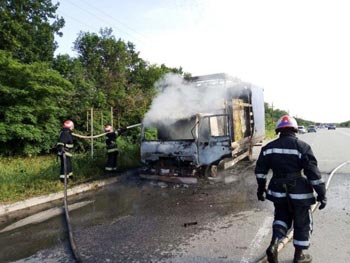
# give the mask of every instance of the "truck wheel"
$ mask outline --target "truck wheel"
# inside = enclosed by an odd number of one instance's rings
[[[211,177],[211,166],[209,165],[205,167],[204,171],[204,175],[206,178]]]
[[[207,167],[206,165],[205,172],[205,177],[217,177],[218,173],[218,166],[216,165],[208,165]]]

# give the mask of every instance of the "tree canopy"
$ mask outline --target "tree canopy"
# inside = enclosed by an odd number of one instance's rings
[[[11,55],[4,51],[0,51],[0,153],[9,155],[18,154],[24,154],[28,155],[43,152],[48,152],[54,145],[53,138],[57,137],[57,127],[60,127],[60,119],[67,114],[69,102],[66,98],[69,98],[73,90],[72,84],[61,76],[57,71],[53,71],[46,63],[23,64],[12,58]]]
[[[57,35],[62,36],[60,30],[64,25],[64,19],[58,17],[55,13],[59,4],[53,5],[50,0],[0,0],[0,50],[6,50],[10,52],[14,58],[22,62],[27,63],[43,61],[52,61],[54,53],[57,47],[57,44],[54,37]]]

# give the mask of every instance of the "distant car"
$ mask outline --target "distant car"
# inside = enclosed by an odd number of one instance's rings
[[[302,126],[298,126],[298,133],[302,134],[306,133],[305,127],[301,125]]]
[[[317,132],[316,127],[315,125],[312,125],[308,126],[307,132],[309,133],[310,132]]]
[[[336,125],[332,124],[329,124],[328,126],[328,130],[332,130],[331,129],[335,130],[336,129]]]

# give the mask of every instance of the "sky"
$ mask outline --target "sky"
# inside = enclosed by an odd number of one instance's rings
[[[346,0],[129,0],[52,0],[53,3],[61,3],[56,13],[66,20],[65,26],[62,30],[63,37],[56,37],[59,47],[55,54],[68,54],[74,57],[78,56],[73,50],[73,43],[80,32],[98,33],[101,28],[112,28],[115,38],[133,43],[141,58],[152,64],[164,64],[169,67],[182,67],[183,71],[196,76],[223,72],[263,88],[265,101],[275,108],[287,111],[292,116],[317,122],[344,122],[350,120],[350,101],[347,95],[350,88],[350,9],[350,3]]]

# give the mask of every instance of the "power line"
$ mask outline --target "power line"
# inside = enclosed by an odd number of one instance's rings
[[[96,30],[97,32],[98,30],[99,29],[95,27],[85,23],[86,22],[83,22],[71,16],[60,10],[58,12],[63,15],[63,16],[72,20],[79,24],[80,24],[89,28],[92,28]],[[70,43],[73,44],[73,46],[71,46],[71,51],[77,52],[76,51],[74,48],[74,42],[76,40],[74,40]],[[63,38],[65,34],[66,33],[63,33]],[[77,34],[76,39],[78,36]],[[65,52],[67,52],[66,50]],[[59,47],[60,49],[60,46]]]
[[[92,26],[73,17],[62,11],[58,11],[61,13],[66,17],[67,17],[73,20],[78,23],[87,27],[92,28],[96,30],[100,30],[94,26]]]
[[[102,21],[108,25],[110,24],[110,22],[104,19],[99,16],[98,16],[94,13],[74,3],[69,0],[65,0],[68,2],[72,5],[86,13],[92,16],[101,21]],[[133,36],[133,35],[118,27],[112,26],[111,27],[117,30],[117,32],[119,31],[131,37],[132,38],[141,42],[148,45],[145,41],[141,39],[136,36]]]
[[[132,31],[137,34],[146,39],[147,39],[147,37],[141,33],[132,28],[118,19],[116,19],[116,18],[112,16],[100,9],[92,5],[90,4],[92,3],[88,3],[84,0],[84,2],[88,4],[89,6],[103,14],[107,16],[118,23]]]

